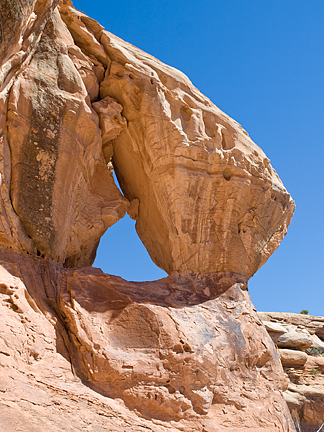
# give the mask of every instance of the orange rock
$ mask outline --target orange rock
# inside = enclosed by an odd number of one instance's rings
[[[63,262],[68,266],[79,266],[92,264],[100,238],[107,228],[124,216],[129,203],[118,190],[104,159],[98,117],[93,110],[87,97],[87,91],[80,76],[68,54],[68,46],[73,44],[73,40],[56,9],[47,22],[43,33],[29,64],[14,82],[7,95],[7,132],[2,139],[6,141],[7,151],[4,160],[4,175],[7,187],[10,191],[11,203],[6,204],[19,216],[19,221],[15,220],[11,222],[14,227],[20,229],[21,233],[17,239],[10,239],[14,245],[35,253]],[[8,233],[2,233],[5,238],[2,244],[9,242]],[[11,179],[9,184],[5,170],[9,171]]]
[[[320,355],[323,348],[323,343],[315,333],[317,329],[323,325],[324,317],[319,317],[308,315],[289,313],[267,312],[261,312],[257,314],[263,320],[270,335],[274,341],[279,341],[278,334],[272,331],[279,326],[288,330],[285,334],[286,340],[283,342],[295,348],[293,349],[279,349],[282,363],[291,382],[289,383],[288,390],[284,392],[284,396],[293,417],[298,419],[302,430],[319,430],[324,421],[324,379],[323,375],[324,371],[324,358]],[[312,344],[306,351],[307,353],[299,351],[309,345],[311,340]]]
[[[155,263],[167,272],[228,272],[242,274],[249,278],[268,258],[278,246],[285,234],[294,209],[294,204],[262,150],[252,141],[242,127],[221,111],[196,89],[182,73],[157,61],[152,57],[104,31],[100,39],[113,61],[100,86],[101,97],[113,97],[123,105],[123,114],[128,122],[128,127],[113,141],[114,151],[113,161],[121,188],[128,200],[139,199],[139,208],[136,226],[137,232]]]
[[[2,429],[33,431],[85,430],[120,431],[135,430],[204,432],[243,431],[294,432],[294,427],[282,392],[288,387],[278,354],[251,302],[247,289],[247,281],[279,245],[291,220],[294,204],[264,153],[238,124],[222,112],[197,90],[183,74],[105,31],[101,25],[73,8],[70,1],[33,0],[9,0],[14,12],[8,16],[8,0],[0,4],[1,27],[5,33],[0,51],[0,175],[0,314],[0,396]],[[153,260],[171,275],[159,281],[138,283],[128,282],[87,266],[92,265],[99,240],[106,229],[123,217],[127,210],[136,223],[136,229]],[[110,172],[113,163],[125,197],[119,191]]]
[[[0,372],[0,404],[5,405],[5,417],[0,417],[0,425],[12,431],[18,418],[26,419],[26,432],[38,430],[40,420],[50,425],[49,430],[57,432],[56,422],[67,430],[80,430],[90,417],[92,426],[99,425],[106,431],[127,431],[126,422],[136,428],[145,427],[152,431],[181,430],[214,432],[216,426],[219,431],[247,430],[294,431],[291,420],[281,393],[287,386],[276,351],[254,310],[244,284],[216,278],[208,280],[211,296],[205,294],[206,281],[184,277],[170,277],[154,282],[135,283],[104,274],[98,269],[64,269],[60,264],[19,252],[5,250],[0,253],[1,264],[0,271],[0,307],[1,319]],[[80,411],[75,427],[70,404]],[[102,423],[102,415],[108,416],[106,423]],[[96,403],[100,408],[96,412],[93,407]],[[13,397],[17,404],[9,405]],[[28,413],[31,409],[34,414],[31,419]]]

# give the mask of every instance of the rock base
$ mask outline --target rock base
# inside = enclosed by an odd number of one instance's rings
[[[21,252],[5,251],[1,255],[1,330],[0,362],[1,368],[0,382],[1,426],[6,431],[70,430],[120,431],[124,430],[181,431],[294,431],[287,407],[281,393],[287,386],[274,346],[252,305],[244,282],[234,275],[220,275],[214,278],[172,275],[159,281],[138,283],[128,282],[114,276],[105,275],[99,269],[89,268],[73,270],[45,259],[29,256]]]

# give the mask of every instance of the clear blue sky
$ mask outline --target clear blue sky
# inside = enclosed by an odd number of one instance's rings
[[[241,124],[249,133],[251,137],[265,152],[288,190],[296,202],[296,212],[286,237],[277,251],[249,282],[251,296],[257,310],[297,312],[305,308],[313,315],[324,315],[323,264],[323,248],[324,232],[323,225],[324,103],[324,2],[316,0],[310,2],[298,0],[249,0],[161,1],[127,1],[119,2],[74,0],[74,6],[101,23],[109,31],[187,74],[193,83],[221,109]],[[135,233],[133,222],[126,218],[107,231],[100,244],[95,265],[108,273],[119,275],[129,280],[152,280],[165,276],[151,261]]]

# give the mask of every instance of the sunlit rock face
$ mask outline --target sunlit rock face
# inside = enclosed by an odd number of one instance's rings
[[[73,8],[70,1],[7,0],[0,5],[1,42],[0,147],[0,293],[1,323],[0,358],[1,376],[11,377],[0,381],[0,400],[7,408],[1,413],[4,430],[17,430],[19,415],[27,431],[39,431],[39,422],[49,425],[48,431],[85,429],[90,425],[104,431],[146,430],[157,431],[294,431],[291,417],[281,392],[288,387],[278,355],[250,300],[246,282],[279,245],[291,220],[294,204],[265,155],[243,129],[197,90],[183,74],[105,31],[101,25]],[[170,274],[167,278],[155,282],[132,283],[91,268],[100,236],[127,212],[136,220],[137,232],[155,262]],[[29,403],[39,406],[33,421],[28,417]],[[71,413],[71,404],[83,414],[76,420]],[[124,197],[115,184],[112,174],[115,169]],[[10,381],[17,383],[17,390],[11,391]],[[19,402],[13,407],[7,403],[13,398]]]
[[[128,203],[118,190],[108,169],[103,156],[101,134],[97,115],[92,108],[87,90],[69,55],[68,47],[75,45],[56,8],[48,18],[41,35],[26,66],[16,74],[14,82],[6,94],[6,132],[3,137],[3,144],[7,146],[4,162],[4,178],[7,183],[12,207],[19,219],[19,225],[23,230],[22,240],[17,238],[21,244],[25,239],[25,248],[29,251],[63,262],[68,266],[90,265],[94,259],[97,246],[100,238],[107,228],[124,216]],[[72,50],[74,57],[78,51],[76,47]]]
[[[284,370],[287,374],[289,379],[289,385],[287,390],[283,394],[293,417],[300,425],[301,430],[319,431],[324,421],[324,360],[323,356],[324,350],[324,317],[291,313],[259,312],[258,314],[275,344],[279,348],[279,352]]]
[[[294,210],[294,203],[285,189],[265,154],[249,137],[242,127],[221,111],[196,89],[182,73],[157,61],[153,58],[112,35],[103,34],[102,41],[112,60],[111,66],[100,86],[101,97],[111,96],[117,99],[124,108],[123,113],[128,122],[128,127],[113,142],[114,154],[113,159],[119,181],[126,196],[130,201],[138,198],[139,204],[136,228],[139,235],[155,263],[169,273],[173,271],[201,273],[208,272],[231,272],[251,277],[279,245],[286,232]]]
[[[19,251],[0,250],[0,313],[3,318],[0,322],[0,405],[4,405],[0,419],[0,425],[11,431],[18,424],[16,419],[24,419],[25,432],[42,431],[35,426],[50,424],[49,431],[80,430],[90,424],[100,430],[122,432],[129,430],[210,432],[271,431],[295,431],[282,392],[287,389],[288,382],[282,370],[279,355],[253,307],[244,284],[213,277],[209,281],[173,276],[154,282],[128,282],[115,276],[105,275],[97,268],[67,269],[58,264],[39,257],[31,257]],[[72,414],[71,406],[79,415]],[[9,404],[14,397],[15,405]]]

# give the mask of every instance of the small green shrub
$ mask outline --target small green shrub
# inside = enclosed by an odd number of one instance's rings
[[[310,372],[311,375],[314,375],[321,374],[321,371],[317,370],[313,368]]]
[[[309,311],[307,310],[302,310],[301,309],[300,314],[308,315]]]
[[[306,353],[312,356],[323,356],[323,348],[319,348],[311,347],[307,349],[306,348]]]

